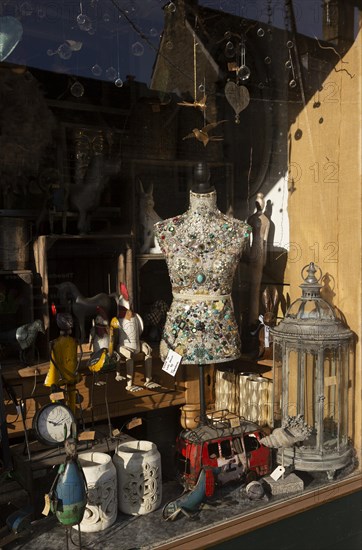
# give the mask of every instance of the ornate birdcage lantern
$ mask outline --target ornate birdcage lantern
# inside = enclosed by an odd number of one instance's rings
[[[303,295],[291,304],[283,320],[275,327],[270,329],[273,338],[274,354],[273,364],[274,378],[274,427],[286,424],[290,417],[301,416],[312,429],[308,438],[292,447],[286,448],[278,454],[278,461],[301,471],[326,471],[329,479],[333,478],[336,471],[343,468],[352,462],[352,446],[348,438],[348,397],[349,373],[354,353],[354,334],[346,325],[337,309],[322,298],[320,291],[322,286],[319,282],[321,275],[320,269],[311,262],[301,272],[304,281],[300,286]],[[319,270],[320,278],[315,277]]]

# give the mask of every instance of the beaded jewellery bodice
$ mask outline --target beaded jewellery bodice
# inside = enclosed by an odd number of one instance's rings
[[[182,364],[204,364],[234,360],[240,355],[240,337],[235,319],[231,297],[232,284],[235,270],[249,235],[249,226],[245,223],[222,214],[216,206],[216,191],[205,194],[190,193],[190,207],[184,214],[159,222],[155,226],[155,234],[166,259],[172,286],[173,300],[168,313],[160,346],[161,359],[165,359],[170,348],[183,356]]]

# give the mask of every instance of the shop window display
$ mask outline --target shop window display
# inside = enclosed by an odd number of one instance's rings
[[[335,488],[339,495],[356,490],[360,481],[361,435],[360,264],[360,191],[359,152],[361,5],[356,1],[228,1],[178,0],[167,2],[87,1],[79,3],[3,2],[0,13],[0,257],[1,473],[27,471],[24,487],[30,497],[32,518],[40,518],[39,493],[34,483],[35,463],[40,460],[48,477],[51,464],[32,425],[49,403],[65,404],[67,389],[61,374],[45,385],[59,330],[54,313],[73,316],[70,335],[79,346],[72,353],[72,365],[78,365],[70,404],[77,429],[77,451],[116,453],[122,437],[153,442],[160,450],[163,477],[162,504],[140,519],[148,529],[154,518],[163,519],[163,529],[152,533],[154,547],[179,538],[201,540],[206,527],[220,541],[224,535],[219,523],[263,511],[259,524],[269,522],[270,503],[278,507],[281,517],[303,510],[306,502]],[[335,312],[347,335],[341,344],[335,330],[321,351],[311,345],[303,350],[303,329],[283,333],[300,314],[294,311],[303,267],[320,266],[316,310],[309,309],[309,298],[301,301],[317,334],[322,333],[326,310]],[[122,282],[128,289],[127,309],[144,320],[144,332],[137,335],[147,353],[123,357],[119,339],[124,320],[117,309]],[[61,290],[72,287],[95,307],[90,316],[80,319],[74,314],[77,297]],[[117,519],[134,546],[143,545],[126,517],[120,510]],[[69,441],[56,445],[61,465]],[[30,341],[23,349],[21,336],[34,325]],[[101,534],[86,533],[86,542],[101,541]],[[210,502],[218,511],[210,522],[207,517]],[[96,298],[106,296],[109,312]],[[160,416],[161,428],[156,430],[155,414]],[[229,493],[235,506],[226,508]],[[148,490],[152,486],[146,464]],[[201,530],[190,518],[199,519]]]

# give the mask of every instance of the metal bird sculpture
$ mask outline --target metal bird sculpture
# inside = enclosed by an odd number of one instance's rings
[[[209,132],[222,123],[227,122],[227,120],[221,120],[221,121],[210,123],[200,129],[196,128],[193,129],[192,132],[184,137],[183,140],[192,138],[196,138],[198,141],[202,142],[205,148],[210,141],[221,141],[224,139],[223,136],[209,135]]]
[[[191,107],[198,108],[202,111],[205,111],[207,106],[206,103],[207,97],[205,94],[200,101],[188,102],[186,101],[178,102],[177,105],[188,107]]]
[[[19,357],[22,363],[26,364],[26,352],[34,343],[39,332],[45,333],[43,322],[39,319],[36,319],[35,321],[7,331],[0,332],[0,343],[14,347],[19,350]]]

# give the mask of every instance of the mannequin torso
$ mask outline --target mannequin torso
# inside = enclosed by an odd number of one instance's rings
[[[231,291],[234,274],[249,234],[249,226],[239,220],[228,217],[219,211],[216,204],[216,191],[204,193],[190,192],[190,205],[188,211],[181,215],[159,222],[155,226],[155,232],[162,251],[166,258],[173,291],[173,302],[168,313],[160,348],[161,359],[165,359],[170,348],[183,356],[183,364],[205,364],[235,360],[240,354],[240,340],[231,298]]]

